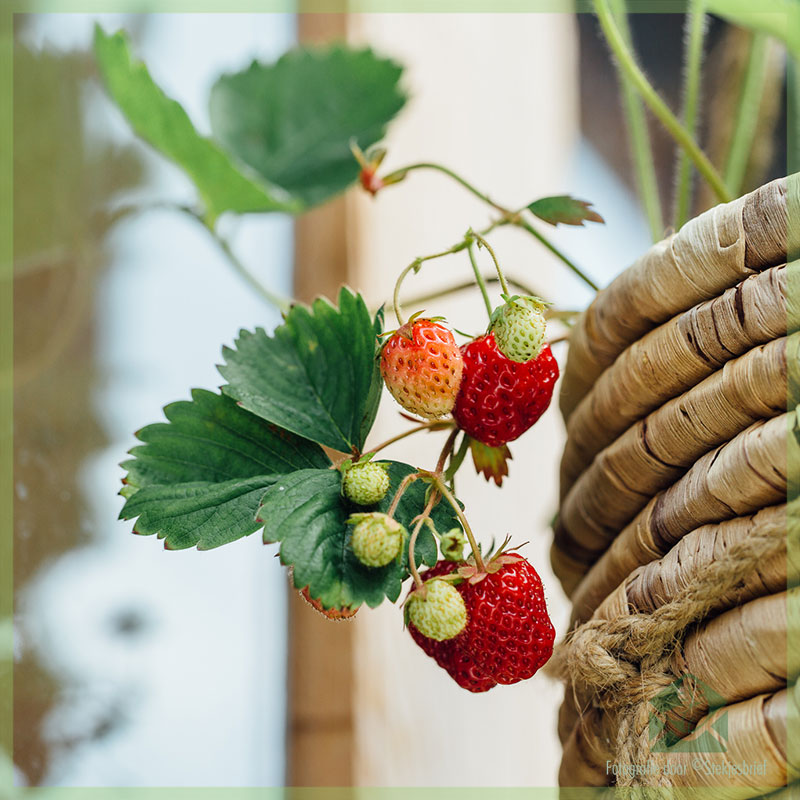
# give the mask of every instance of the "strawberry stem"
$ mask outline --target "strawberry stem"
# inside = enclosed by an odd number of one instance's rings
[[[486,571],[486,567],[482,557],[473,532],[460,506],[441,478],[436,475],[434,484],[439,492],[448,502],[454,510],[461,523],[470,545],[475,562],[479,572],[482,573]]]
[[[502,212],[506,212],[504,208],[493,201],[486,195],[465,179],[445,166],[431,162],[419,162],[397,170],[383,177],[384,182],[394,182],[401,177],[405,177],[407,173],[416,170],[433,170],[444,174],[453,180],[458,183],[468,191],[492,207]]]
[[[366,451],[376,453],[394,443],[421,431],[430,431],[443,430],[451,427],[454,423],[447,421],[436,420],[420,424],[388,439],[373,448]]]
[[[572,261],[548,239],[525,220],[519,217],[513,223],[518,227],[526,231],[536,238],[542,245],[558,258],[580,279],[595,292],[599,291],[599,286],[593,281]]]
[[[472,237],[477,243],[479,247],[485,247],[492,257],[504,295],[510,295],[509,288],[499,262],[493,249],[489,244],[484,237],[471,231],[467,235]]]
[[[422,588],[424,584],[419,574],[416,563],[414,554],[414,550],[418,536],[422,526],[429,517],[431,511],[438,497],[438,493],[433,491],[424,510],[418,518],[410,539],[408,549],[409,570],[418,589]]]
[[[491,319],[493,309],[489,298],[486,284],[482,275],[481,274],[476,261],[472,242],[471,241],[467,249],[467,250],[476,281],[481,292],[489,318]]]
[[[473,288],[477,281],[470,279],[448,287],[430,292],[423,295],[418,295],[406,301],[407,306],[420,307],[434,300]],[[510,286],[516,289],[520,294],[528,296],[540,296],[542,293],[512,277],[507,276],[507,280]],[[489,285],[500,284],[496,274],[481,277],[488,288]],[[575,314],[581,312],[569,312]]]
[[[428,169],[440,172],[451,178],[475,196],[502,214],[502,218],[493,223],[482,235],[485,235],[496,227],[511,224],[524,230],[532,235],[591,288],[595,291],[599,291],[599,287],[573,262],[548,239],[521,217],[527,206],[517,211],[512,211],[495,202],[465,179],[446,167],[435,163],[421,162],[396,170],[383,178],[384,183],[395,182],[405,177],[408,172],[421,169]]]
[[[476,238],[485,236],[498,227],[510,224],[518,224],[508,214],[496,220],[478,234],[470,230],[461,241],[441,252],[417,258],[404,268],[398,277],[393,292],[393,307],[399,326],[403,325],[405,321],[401,315],[400,289],[403,282],[410,272],[417,273],[424,262],[457,253],[469,247]]]
[[[435,470],[435,474],[436,478],[441,478],[447,458],[452,453],[455,440],[460,431],[459,427],[454,427],[454,428],[448,437],[442,450]]]
[[[386,513],[388,517],[393,518],[400,501],[403,495],[411,483],[418,479],[422,475],[419,473],[411,473],[402,480],[394,497]]]

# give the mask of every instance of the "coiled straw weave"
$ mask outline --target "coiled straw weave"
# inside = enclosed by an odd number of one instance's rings
[[[799,778],[800,758],[790,751],[790,728],[800,722],[800,649],[786,634],[800,618],[800,453],[797,381],[800,368],[800,311],[786,296],[800,269],[787,244],[787,199],[798,196],[797,175],[768,184],[734,202],[711,209],[653,248],[598,295],[574,329],[559,400],[568,428],[561,470],[561,506],[554,527],[552,565],[573,602],[572,624],[549,666],[567,684],[558,730],[564,746],[561,781],[566,786],[617,786],[620,794],[639,798],[712,787],[714,798],[750,798],[781,791]]]

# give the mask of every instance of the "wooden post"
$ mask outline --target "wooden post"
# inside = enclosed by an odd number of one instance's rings
[[[335,623],[325,619],[308,605],[294,589],[289,590],[289,671],[287,754],[287,786],[350,786],[353,782],[353,636],[349,621]],[[340,197],[298,217],[295,227],[294,296],[306,303],[320,294],[335,299],[340,284],[348,282],[346,229],[347,213],[344,198]],[[320,42],[345,38],[348,18],[345,14],[301,14],[298,18],[298,36],[301,43]]]

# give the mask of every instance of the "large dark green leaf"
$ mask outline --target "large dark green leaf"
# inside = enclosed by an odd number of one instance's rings
[[[263,490],[275,482],[277,476],[269,475],[226,481],[221,483],[199,482],[149,486],[139,490],[129,498],[120,516],[124,519],[137,518],[133,532],[144,535],[158,534],[159,539],[165,539],[165,548],[177,550],[196,546],[202,551],[229,543],[252,533],[261,527],[254,519]]]
[[[349,546],[351,527],[345,523],[351,513],[364,510],[348,503],[341,495],[341,476],[333,470],[303,470],[282,477],[264,493],[258,518],[264,522],[264,542],[281,542],[280,555],[282,563],[293,566],[294,583],[299,589],[308,586],[312,597],[319,598],[325,607],[354,607],[366,603],[374,608],[387,596],[393,603],[400,595],[402,581],[408,576],[407,550],[400,561],[377,569],[364,566],[357,560]],[[405,492],[394,517],[409,529],[412,519],[424,509],[426,484],[418,480]],[[428,530],[422,529],[415,550],[416,563],[435,564],[437,552],[435,540]],[[374,510],[386,511],[401,480],[415,470],[407,464],[389,462],[391,488],[386,497]],[[431,516],[439,531],[445,531],[459,525],[447,504],[439,503]]]
[[[168,405],[164,410],[169,423],[157,423],[143,428],[136,436],[145,443],[129,451],[135,458],[122,463],[128,472],[122,492],[128,499],[120,514],[121,519],[139,518],[134,531],[143,534],[158,534],[172,550],[194,546],[206,549],[233,541],[257,530],[255,515],[261,495],[277,476],[292,470],[312,468],[324,469],[331,464],[321,448],[242,409],[230,397],[203,390],[193,390],[191,402],[183,401]]]
[[[308,205],[318,204],[345,188],[357,178],[359,169],[350,150],[350,141],[354,140],[364,149],[383,138],[387,124],[403,106],[406,98],[397,85],[403,69],[391,61],[378,58],[369,50],[352,50],[340,45],[323,50],[300,49],[289,52],[271,66],[255,62],[245,71],[221,77],[212,89],[210,110],[212,129],[216,138],[248,165],[269,181],[283,188]]]
[[[95,29],[94,50],[100,70],[109,93],[128,119],[136,133],[185,170],[197,187],[204,201],[209,219],[213,219],[224,211],[244,212],[265,211],[299,211],[299,206],[285,192],[261,179],[247,177],[233,164],[229,156],[215,143],[199,134],[182,106],[163,92],[152,79],[145,65],[132,59],[127,39],[121,31],[109,36],[97,25]]]
[[[254,414],[305,438],[344,452],[362,448],[375,414],[380,394],[375,390],[378,368],[376,354],[376,321],[372,320],[361,296],[344,287],[340,293],[338,309],[325,299],[317,299],[311,308],[295,305],[271,338],[260,328],[253,333],[242,330],[234,348],[223,348],[225,363],[219,370],[228,383],[222,390]]]
[[[295,469],[326,467],[330,462],[317,445],[293,435],[242,409],[229,397],[205,390],[194,389],[191,401],[180,401],[165,406],[164,413],[169,422],[151,424],[137,432],[137,438],[146,444],[132,448],[130,454],[136,457],[121,464],[129,472],[125,480],[128,496],[133,490],[149,485],[204,481],[212,483],[260,475],[279,475]]]

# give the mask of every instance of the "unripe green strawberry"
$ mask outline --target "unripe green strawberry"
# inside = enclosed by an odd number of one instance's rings
[[[537,357],[544,346],[546,323],[544,315],[546,304],[538,298],[514,296],[508,299],[506,303],[494,312],[491,329],[494,333],[496,344],[501,353],[511,360],[520,363],[525,363]]]
[[[346,463],[343,467],[342,492],[346,498],[357,505],[366,506],[373,505],[381,501],[385,496],[390,486],[390,481],[386,464],[369,462],[355,463]]]
[[[354,526],[351,536],[350,545],[357,559],[367,567],[384,567],[398,557],[401,552],[406,531],[402,525],[384,513],[378,512],[369,513],[355,513],[348,518],[347,523]]]
[[[407,604],[408,619],[419,632],[429,639],[440,641],[452,639],[463,631],[467,624],[467,613],[464,601],[458,590],[448,582],[435,579],[425,584],[425,591],[417,590],[412,593]]]
[[[463,549],[467,542],[465,535],[459,528],[453,528],[442,535],[440,546],[443,557],[448,561],[463,561]]]

